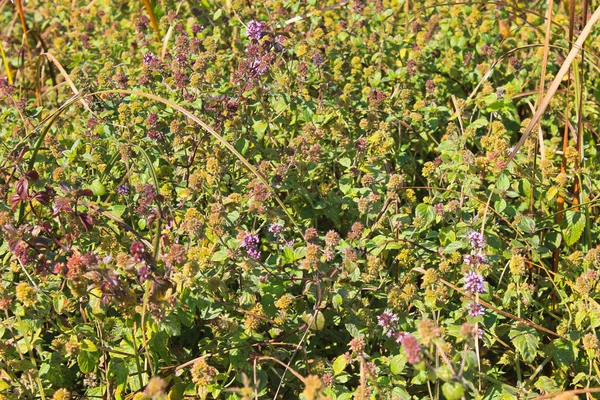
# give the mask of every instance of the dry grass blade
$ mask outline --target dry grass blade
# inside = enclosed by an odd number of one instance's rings
[[[538,97],[536,103],[536,107],[531,110],[534,114],[537,108],[544,96],[546,75],[549,51],[549,46],[552,23],[552,12],[554,1],[552,0],[548,0],[546,16],[546,24],[542,61],[541,68],[542,68],[540,78]],[[540,156],[543,161],[545,158],[545,148],[543,140],[543,133],[540,126],[539,133]]]
[[[572,49],[567,56],[551,85],[549,88],[547,93],[526,128],[522,136],[517,144],[513,149],[507,161],[507,166],[515,157],[519,150],[525,142],[545,111],[573,62],[582,48],[585,41],[591,32],[594,26],[600,18],[600,5],[591,17],[581,33]]]
[[[150,0],[143,0],[144,5],[147,13],[148,13],[150,20],[152,26],[156,33],[158,41],[160,42],[161,41],[161,37],[160,30],[158,24],[158,22],[151,3]]]
[[[584,389],[579,389],[561,392],[555,393],[550,393],[530,399],[531,400],[540,400],[558,398],[573,398],[568,395],[575,396],[579,394],[596,393],[600,393],[600,388],[588,388]]]
[[[17,9],[18,13],[23,29],[24,33],[23,34],[25,39],[25,43],[27,50],[30,62],[32,58],[31,54],[31,50],[29,46],[28,39],[28,32],[29,32],[26,21],[25,20],[24,13],[21,0],[16,0]]]
[[[539,149],[540,157],[542,161],[545,160],[546,147],[545,147],[543,131],[541,125],[538,125],[538,137]],[[527,101],[527,103],[532,113],[533,114],[534,114],[536,109],[535,108],[533,104],[529,101]]]
[[[14,83],[12,72],[2,44],[2,42],[0,39],[0,55],[2,58],[4,68],[6,72],[7,79],[9,83],[9,84],[13,85]]]
[[[66,71],[60,63],[55,56],[50,53],[46,52],[41,54],[45,56],[50,60],[51,60],[58,69],[65,80],[68,84],[75,95],[79,95],[81,91],[79,91],[70,77]],[[92,114],[94,114],[90,107],[88,105],[84,98],[80,98],[79,100],[82,104],[86,110]]]

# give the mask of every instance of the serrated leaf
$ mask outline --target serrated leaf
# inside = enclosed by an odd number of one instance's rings
[[[265,132],[268,126],[268,123],[265,121],[259,120],[255,122],[254,121],[253,127],[254,131],[258,134],[261,134]]]
[[[334,375],[338,375],[342,372],[343,372],[347,365],[347,357],[344,355],[342,355],[337,357],[333,364],[333,369]]]
[[[407,358],[405,354],[401,353],[393,357],[390,362],[390,369],[393,374],[398,375],[402,373],[404,369],[407,362]]]
[[[504,173],[498,178],[497,187],[498,189],[502,191],[506,191],[509,188],[510,184],[510,180],[507,174],[505,173]]]
[[[510,330],[509,336],[517,351],[523,358],[526,362],[531,362],[535,359],[540,342],[539,336],[537,332],[534,328],[523,326]]]
[[[78,355],[77,360],[79,367],[82,373],[87,374],[93,372],[97,366],[100,355],[100,353],[96,353],[85,351],[80,351]]]
[[[568,210],[565,214],[565,218],[567,222],[568,226],[563,230],[563,235],[565,243],[569,246],[573,244],[579,240],[582,234],[586,224],[584,215],[578,211]]]
[[[435,219],[435,211],[432,205],[422,203],[422,204],[417,205],[415,212],[416,216],[422,217],[425,222],[427,226],[429,224]]]
[[[216,262],[218,262],[226,260],[228,257],[228,250],[226,249],[221,249],[213,254],[211,258],[211,261]]]
[[[536,226],[535,222],[532,218],[524,216],[523,216],[519,224],[519,226],[523,232],[527,233],[531,233],[535,232]]]
[[[565,370],[569,368],[575,359],[575,355],[572,343],[563,339],[554,340],[550,346],[551,353],[554,360],[559,368]]]
[[[551,201],[556,195],[558,192],[558,188],[555,186],[553,186],[549,188],[546,193],[546,199],[547,201]]]

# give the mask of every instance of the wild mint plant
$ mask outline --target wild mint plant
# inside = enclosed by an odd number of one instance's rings
[[[2,277],[0,288],[0,399],[113,398],[117,399],[252,398],[356,399],[571,398],[599,393],[598,223],[596,106],[598,31],[591,29],[600,16],[588,5],[538,2],[449,4],[435,1],[263,2],[101,2],[17,0],[0,4],[0,197],[0,250]]]

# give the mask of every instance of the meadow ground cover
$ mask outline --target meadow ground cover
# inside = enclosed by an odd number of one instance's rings
[[[598,157],[600,13],[590,1],[415,1],[401,0],[343,1],[287,0],[243,1],[0,0],[0,315],[0,399],[451,399],[571,399],[600,397],[599,210],[600,163]]]

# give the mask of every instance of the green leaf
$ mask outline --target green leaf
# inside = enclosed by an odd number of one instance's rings
[[[539,336],[536,330],[533,328],[525,326],[521,326],[510,330],[509,335],[517,351],[523,358],[526,362],[531,362],[535,359],[540,342]]]
[[[444,253],[446,254],[450,254],[463,248],[464,246],[462,242],[460,241],[456,241],[451,243],[444,248]]]
[[[90,187],[90,188],[95,196],[101,196],[105,195],[107,191],[105,187],[99,179],[95,179],[92,183]]]
[[[586,224],[584,215],[578,211],[568,210],[565,214],[566,220],[568,225],[566,229],[563,230],[563,235],[565,243],[570,246],[579,240],[582,234]]]
[[[218,262],[226,260],[228,257],[228,250],[226,249],[221,249],[213,254],[211,258],[211,261],[216,262]]]
[[[410,400],[411,398],[410,394],[403,388],[397,387],[395,387],[392,391],[392,398],[396,399],[405,400]]]
[[[394,375],[398,375],[402,373],[405,367],[407,362],[407,358],[405,354],[401,353],[393,357],[390,362],[390,370]]]
[[[314,314],[304,313],[302,316],[303,321],[308,324],[310,324],[309,328],[313,330],[321,330],[324,328],[325,324],[325,318],[324,314],[320,311],[317,311],[314,320],[312,318]],[[312,319],[312,323],[311,322]]]
[[[509,187],[510,185],[510,181],[508,175],[505,173],[503,173],[499,178],[497,184],[497,188],[502,191],[506,191]]]
[[[259,120],[255,122],[254,121],[253,127],[254,131],[258,134],[261,134],[265,132],[268,126],[268,123],[265,121]]]
[[[352,164],[352,162],[349,158],[345,157],[342,158],[337,161],[343,166],[347,168],[350,168]]]
[[[111,214],[118,218],[119,218],[123,215],[126,210],[127,207],[124,205],[114,205],[109,209]]]
[[[562,339],[554,340],[550,346],[550,350],[553,358],[557,366],[561,369],[566,370],[570,368],[575,359],[575,355],[573,345],[572,343],[566,340]]]
[[[545,196],[547,201],[551,201],[556,195],[558,192],[558,188],[555,186],[551,186],[547,191]]]
[[[94,371],[98,363],[100,356],[100,352],[81,351],[79,352],[77,359],[77,361],[80,369],[82,373],[86,374],[90,373]]]
[[[417,205],[415,212],[416,215],[424,219],[426,223],[426,225],[429,225],[435,218],[435,211],[432,205],[422,203],[422,204]]]
[[[222,9],[217,9],[213,15],[213,21],[217,21],[222,17],[223,11]]]
[[[347,358],[345,355],[341,355],[336,358],[336,359],[333,364],[333,367],[334,375],[338,375],[342,372],[343,372],[347,365]]]
[[[82,350],[90,352],[97,352],[98,350],[94,343],[88,339],[83,339],[83,340],[80,346]]]
[[[162,329],[170,336],[177,336],[181,335],[181,324],[179,318],[174,314],[169,314],[165,319],[160,325]]]
[[[519,224],[519,226],[523,232],[528,233],[534,233],[536,228],[536,226],[535,222],[532,218],[524,216],[523,216]]]

